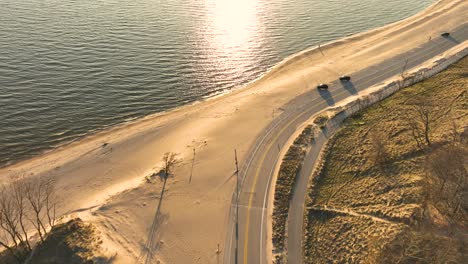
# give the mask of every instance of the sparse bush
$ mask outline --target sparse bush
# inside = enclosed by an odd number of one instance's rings
[[[324,115],[320,115],[313,120],[313,123],[317,125],[322,129],[325,128],[327,123],[329,119],[327,115],[323,114]]]
[[[371,157],[373,161],[374,164],[380,168],[383,169],[385,165],[389,160],[389,154],[387,148],[386,143],[385,143],[387,139],[385,138],[383,133],[382,130],[374,129],[370,134],[370,139],[372,147],[372,152]]]

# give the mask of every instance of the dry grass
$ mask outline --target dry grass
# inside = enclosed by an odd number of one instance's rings
[[[468,59],[467,58],[434,77],[399,92],[387,99],[365,110],[346,120],[342,128],[329,143],[325,164],[309,193],[308,211],[306,217],[306,225],[305,254],[307,263],[372,263],[379,262],[375,256],[379,255],[380,249],[395,237],[398,241],[403,233],[426,234],[428,229],[423,232],[413,230],[417,226],[434,225],[421,215],[424,204],[425,163],[429,154],[437,148],[449,144],[453,139],[454,127],[458,135],[462,134],[468,124],[468,96],[466,91],[468,86]],[[409,108],[408,101],[416,96],[423,96],[441,104],[450,103],[451,111],[431,129],[431,138],[434,143],[431,147],[419,147],[403,117]],[[383,164],[376,164],[375,135],[377,131],[383,144],[378,146],[388,156]],[[429,228],[438,232],[436,241],[447,241],[440,234],[440,228]],[[461,231],[467,234],[465,227]],[[445,212],[437,212],[443,216]],[[401,232],[409,228],[409,232]]]
[[[315,241],[316,245],[311,248],[305,260],[306,263],[312,263],[319,259],[321,263],[360,263],[365,261],[367,256],[361,252],[366,252],[373,246],[369,242],[369,234],[380,238],[391,239],[400,231],[400,227],[390,222],[377,222],[368,217],[362,216],[354,216],[339,212],[322,210],[311,210],[307,211],[311,220],[310,225],[314,226],[312,232],[308,233],[308,239]],[[343,256],[337,262],[337,255]]]

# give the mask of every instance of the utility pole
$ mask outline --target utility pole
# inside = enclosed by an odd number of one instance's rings
[[[239,204],[239,171],[238,166],[237,153],[236,149],[234,150],[235,156],[235,161],[236,169],[235,173],[236,177],[236,225],[236,238],[235,257],[235,264],[238,264],[238,228]]]

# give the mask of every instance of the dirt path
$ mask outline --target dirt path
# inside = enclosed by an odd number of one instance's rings
[[[384,218],[370,214],[356,212],[348,208],[338,208],[333,206],[321,205],[316,205],[311,208],[312,210],[342,214],[349,215],[347,216],[364,217],[370,219],[376,222],[381,222],[391,224],[404,224],[404,223],[390,219]]]

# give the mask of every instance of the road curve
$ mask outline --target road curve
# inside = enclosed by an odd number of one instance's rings
[[[381,63],[352,74],[352,81],[344,87],[338,80],[330,83],[328,91],[320,92],[314,89],[295,98],[282,107],[283,113],[274,119],[260,134],[257,138],[254,145],[250,148],[245,160],[240,169],[241,189],[239,197],[239,216],[238,249],[237,254],[239,263],[261,264],[266,263],[266,211],[273,170],[279,159],[279,151],[297,129],[301,125],[313,115],[323,110],[327,107],[400,73],[406,61],[408,69],[416,66],[446,51],[468,39],[468,23],[454,30],[449,38],[437,37],[410,51],[396,56]],[[302,263],[302,249],[301,245],[302,231],[302,217],[303,205],[306,192],[306,184],[298,184],[291,204],[288,231],[288,262],[296,264]],[[223,263],[235,263],[236,250],[235,213],[235,195],[233,195],[231,206],[228,230],[225,244],[224,259]],[[298,181],[307,182],[312,166],[306,165]],[[312,162],[317,153],[308,155],[307,159]]]
[[[297,180],[298,183],[295,187],[293,194],[293,198],[291,202],[291,206],[289,211],[287,240],[288,250],[288,263],[301,264],[303,259],[302,251],[303,221],[305,198],[307,194],[307,182],[312,173],[313,167],[322,147],[325,144],[327,136],[335,131],[327,131],[326,134],[321,136],[314,142],[313,149],[308,153],[300,173]],[[431,44],[408,54],[407,58],[413,61],[409,68],[417,65],[443,52],[443,47],[439,50],[437,49],[431,50]],[[446,46],[449,48],[457,45],[458,43],[468,39],[468,24],[463,27],[459,27],[452,35],[455,37],[451,40],[454,46]],[[370,77],[364,72],[358,72],[352,77],[362,80]],[[434,40],[442,46],[446,40],[446,39],[441,38]],[[360,86],[358,90],[365,89],[368,87]],[[395,58],[397,62],[400,59]]]

